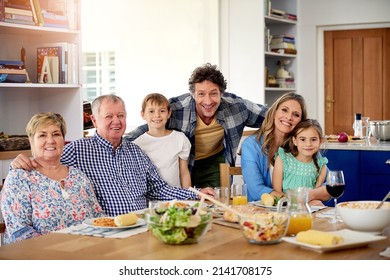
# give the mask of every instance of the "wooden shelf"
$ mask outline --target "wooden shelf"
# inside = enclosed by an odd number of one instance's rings
[[[24,154],[28,154],[26,155],[31,156],[31,150],[18,150],[14,151],[0,151],[0,160],[4,160],[13,159],[18,155],[22,153]]]

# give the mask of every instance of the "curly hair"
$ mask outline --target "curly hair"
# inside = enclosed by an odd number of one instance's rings
[[[266,116],[260,129],[258,130],[256,139],[259,143],[262,136],[264,137],[262,148],[262,152],[268,155],[268,163],[274,165],[274,160],[273,155],[268,153],[268,149],[273,146],[275,139],[273,134],[275,127],[274,120],[276,112],[280,105],[285,102],[289,100],[296,100],[300,105],[302,112],[301,120],[308,118],[307,117],[307,111],[306,104],[304,98],[300,95],[293,92],[288,92],[283,95],[276,100],[272,105],[267,112]]]
[[[200,83],[207,80],[217,85],[218,85],[221,95],[225,92],[227,85],[227,83],[223,75],[216,65],[212,65],[209,63],[208,63],[196,68],[192,73],[191,77],[189,79],[189,90],[192,96],[193,94],[194,96],[195,89],[195,85],[196,83]]]

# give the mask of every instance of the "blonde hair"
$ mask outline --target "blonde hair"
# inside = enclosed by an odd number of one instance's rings
[[[273,134],[275,127],[274,121],[276,112],[280,105],[289,100],[293,100],[297,101],[300,105],[302,111],[301,120],[306,119],[307,117],[307,111],[306,104],[304,98],[300,95],[293,92],[288,92],[283,95],[276,100],[268,110],[265,118],[260,129],[258,130],[256,139],[259,143],[262,136],[263,137],[262,152],[268,155],[268,164],[274,165],[274,159],[273,155],[269,154],[268,150],[274,143],[275,139]]]
[[[151,104],[161,105],[165,105],[167,108],[169,113],[170,109],[170,104],[167,98],[163,95],[159,93],[150,93],[152,94],[148,94],[143,100],[142,105],[142,112],[144,112],[147,104],[150,100]]]
[[[39,130],[40,128],[49,126],[50,125],[54,125],[60,128],[62,134],[64,138],[66,134],[67,130],[66,124],[64,118],[59,114],[57,113],[47,112],[45,113],[39,113],[33,116],[28,123],[26,127],[26,132],[28,137],[30,138],[34,136]]]

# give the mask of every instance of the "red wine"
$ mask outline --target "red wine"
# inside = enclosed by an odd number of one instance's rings
[[[345,184],[329,185],[327,183],[326,188],[328,193],[334,198],[339,198],[344,192],[345,188]]]

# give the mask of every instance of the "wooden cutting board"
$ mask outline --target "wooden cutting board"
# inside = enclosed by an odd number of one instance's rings
[[[227,221],[222,218],[215,218],[217,219],[213,219],[213,223],[229,227],[233,228],[240,229],[240,225],[238,223],[234,223],[230,222]]]

